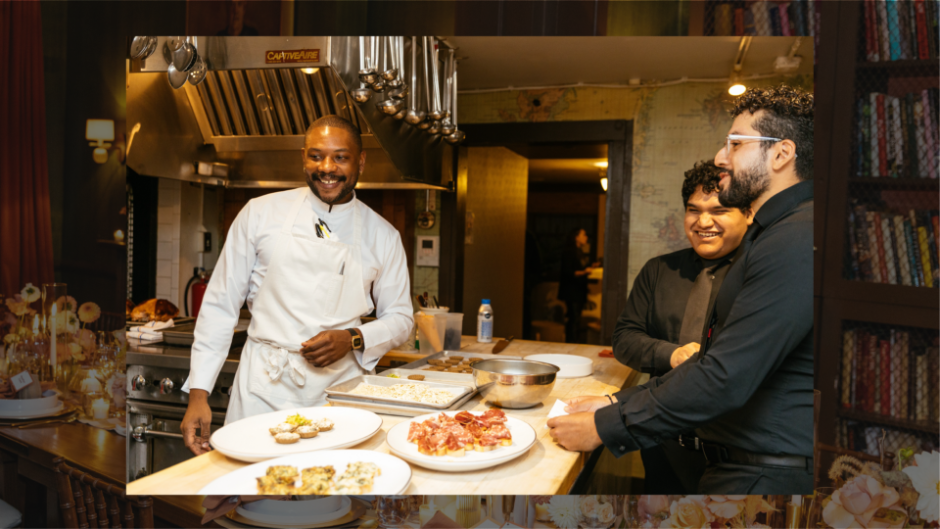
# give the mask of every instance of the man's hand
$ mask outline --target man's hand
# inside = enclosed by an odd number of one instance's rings
[[[348,331],[344,330],[330,330],[321,332],[309,340],[302,343],[301,353],[307,361],[317,367],[325,367],[331,365],[345,356],[348,352],[352,350],[352,337]]]
[[[594,422],[594,412],[588,413],[578,413],[552,418],[546,424],[551,428],[550,435],[559,445],[570,451],[579,451],[583,452],[593,450],[602,444]]]
[[[567,405],[565,411],[569,413],[590,412],[592,413],[597,410],[611,404],[611,401],[605,396],[578,396],[567,401]],[[617,400],[614,395],[610,397],[616,404]]]
[[[670,359],[671,368],[675,368],[677,367],[700,350],[700,344],[693,342],[676,349],[673,352]]]
[[[198,389],[190,389],[189,403],[181,425],[181,431],[183,435],[185,446],[197,456],[210,451],[209,439],[211,431],[211,410],[207,402],[208,392]],[[200,429],[200,435],[196,435],[196,429]]]

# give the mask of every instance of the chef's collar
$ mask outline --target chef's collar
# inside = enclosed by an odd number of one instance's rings
[[[352,191],[353,199],[348,202],[341,204],[334,204],[331,209],[331,206],[320,199],[307,186],[307,196],[315,212],[319,215],[336,215],[351,211],[357,200],[355,190]]]

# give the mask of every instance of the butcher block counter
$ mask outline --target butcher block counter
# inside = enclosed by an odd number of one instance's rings
[[[520,494],[537,495],[568,494],[585,463],[588,454],[567,451],[557,445],[550,436],[546,425],[548,412],[557,399],[565,400],[580,395],[600,395],[614,393],[623,387],[635,384],[640,375],[612,358],[599,356],[604,346],[555,343],[515,340],[501,354],[525,357],[534,354],[564,354],[581,356],[593,360],[594,372],[592,376],[556,380],[552,393],[539,405],[526,409],[504,409],[507,415],[527,422],[535,429],[537,437],[535,445],[523,455],[509,462],[483,470],[467,472],[443,472],[412,465],[413,477],[405,494],[436,495],[445,494]],[[127,493],[131,495],[196,494],[205,486],[221,476],[250,464],[226,457],[217,451],[211,451],[127,484]],[[368,440],[349,448],[390,453],[385,434],[395,425],[413,418],[380,414],[383,421],[380,431]],[[490,353],[494,344],[478,344],[474,337],[463,337],[461,352]],[[422,358],[416,354],[391,351],[382,362],[389,366]],[[481,413],[490,407],[477,395],[460,408]]]

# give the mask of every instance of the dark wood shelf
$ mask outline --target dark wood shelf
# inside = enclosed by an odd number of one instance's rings
[[[862,301],[884,306],[885,310],[890,310],[890,307],[899,305],[936,310],[937,301],[940,296],[936,287],[918,287],[896,284],[868,282],[841,277],[841,281],[834,284],[825,285],[825,294],[830,297],[847,300]]]
[[[856,66],[857,70],[861,72],[867,72],[890,75],[911,76],[919,77],[924,76],[936,75],[940,67],[940,60],[936,59],[929,59],[927,60],[904,60],[890,61],[868,62],[859,62]]]
[[[921,190],[935,190],[940,189],[940,179],[930,178],[896,178],[887,176],[885,177],[850,177],[848,180],[849,185],[870,186],[875,187],[908,189]]]
[[[940,433],[940,423],[933,421],[914,421],[878,414],[849,409],[841,408],[837,412],[838,416],[843,419],[879,424],[903,429],[919,431],[934,434]]]

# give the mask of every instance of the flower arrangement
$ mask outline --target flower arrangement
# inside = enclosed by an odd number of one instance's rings
[[[548,504],[547,509],[551,520],[558,529],[577,529],[580,518],[580,512],[578,498],[574,496],[552,496]]]
[[[899,452],[899,461],[896,469],[886,470],[871,462],[865,463],[849,455],[840,456],[833,462],[828,476],[837,486],[837,490],[828,498],[823,499],[823,520],[828,527],[839,529],[852,527],[871,528],[939,527],[940,479],[938,472],[940,465],[940,455],[937,451],[925,452],[914,455],[912,449],[904,449]]]

